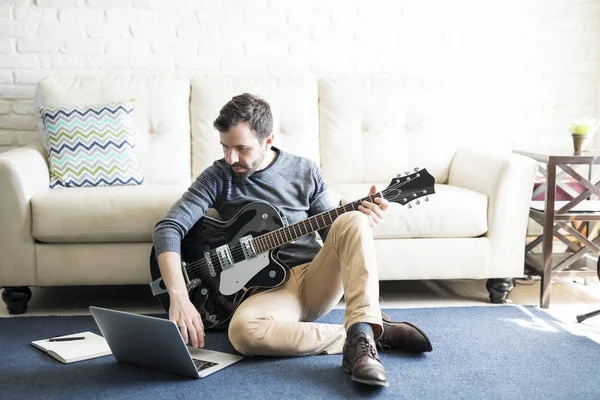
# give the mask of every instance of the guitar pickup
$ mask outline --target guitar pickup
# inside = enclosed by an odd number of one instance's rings
[[[240,238],[240,244],[246,260],[251,259],[255,257],[256,257],[256,252],[253,246],[253,243],[252,236],[250,235]]]
[[[224,270],[228,269],[234,266],[233,258],[230,249],[228,245],[222,245],[224,246],[217,247],[215,250],[218,259],[221,265],[223,271]]]

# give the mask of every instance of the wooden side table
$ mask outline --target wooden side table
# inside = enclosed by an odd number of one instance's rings
[[[551,283],[552,276],[564,277],[581,276],[596,276],[597,256],[600,252],[600,236],[592,237],[588,222],[585,234],[571,225],[574,221],[592,221],[595,226],[600,220],[600,201],[589,198],[600,197],[600,181],[593,184],[591,174],[592,166],[600,163],[600,150],[576,153],[568,149],[543,152],[531,152],[513,149],[514,153],[530,157],[540,163],[540,170],[547,180],[534,192],[534,196],[545,190],[545,201],[532,203],[529,216],[543,227],[543,233],[526,246],[525,267],[535,274],[541,276],[540,306],[547,309],[550,305]],[[556,202],[557,178],[565,174],[576,180],[585,190],[568,201]],[[553,242],[555,236],[568,246],[568,251],[564,253],[553,253]],[[586,179],[572,167],[576,165],[588,165],[588,176]],[[532,249],[542,242],[542,253],[533,253]],[[570,240],[560,230],[579,240],[579,245]]]

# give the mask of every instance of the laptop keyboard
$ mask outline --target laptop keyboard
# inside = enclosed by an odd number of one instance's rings
[[[193,361],[198,372],[208,368],[209,368],[219,364],[218,363],[202,360],[197,359],[193,359]]]

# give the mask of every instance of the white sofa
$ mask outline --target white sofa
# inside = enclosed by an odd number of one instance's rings
[[[511,286],[509,278],[523,275],[525,235],[533,181],[537,166],[532,160],[508,153],[472,151],[458,146],[457,114],[451,98],[412,81],[396,78],[362,78],[358,77],[320,78],[293,76],[199,76],[191,79],[165,76],[107,75],[47,78],[37,84],[36,105],[88,105],[136,98],[136,150],[143,164],[144,186],[49,189],[49,169],[43,145],[28,146],[0,154],[0,287],[4,287],[3,297],[11,313],[25,312],[32,286],[149,284],[149,259],[153,226],[186,189],[193,178],[222,154],[217,133],[211,126],[221,107],[233,96],[247,91],[263,96],[272,106],[275,122],[276,144],[284,150],[310,158],[319,163],[335,201],[352,201],[364,196],[373,183],[383,190],[395,175],[416,167],[425,167],[436,179],[436,194],[419,206],[410,208],[392,204],[383,222],[374,229],[380,280],[455,279],[496,278],[488,281],[493,302],[503,302]]]

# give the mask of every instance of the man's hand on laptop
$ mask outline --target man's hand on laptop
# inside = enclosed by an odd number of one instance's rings
[[[194,348],[204,347],[204,327],[199,313],[187,296],[179,298],[173,298],[170,300],[169,319],[177,324],[185,343],[189,343],[190,339]]]

